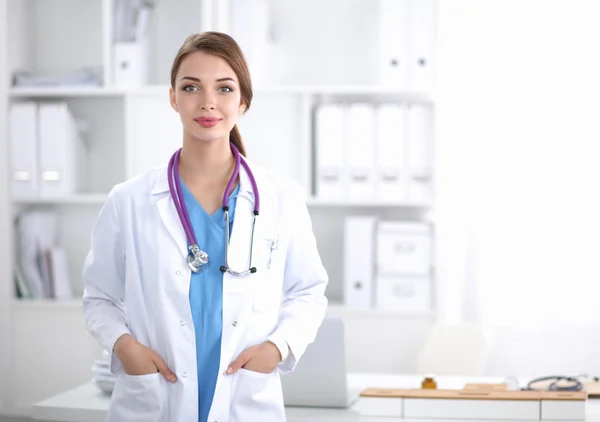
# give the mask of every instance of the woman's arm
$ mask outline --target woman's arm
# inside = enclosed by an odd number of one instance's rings
[[[84,264],[83,275],[84,292],[83,297],[83,304],[86,328],[98,342],[103,347],[111,354],[110,362],[112,371],[116,372],[121,369],[120,363],[113,355],[115,342],[122,336],[129,333],[124,302],[125,266],[124,246],[118,212],[116,207],[115,188],[108,194],[108,200],[102,208],[97,218],[92,232],[91,247]]]
[[[285,373],[292,371],[308,346],[314,341],[318,330],[325,316],[328,301],[325,296],[325,291],[328,281],[328,275],[323,265],[318,251],[310,217],[303,195],[297,186],[293,189],[287,189],[287,197],[284,210],[285,225],[292,230],[286,258],[283,286],[283,296],[278,325],[275,331],[268,339],[278,345],[286,343],[289,347],[289,354],[287,358],[280,366],[280,372]]]
[[[124,303],[125,291],[125,250],[114,188],[109,195],[108,200],[100,212],[93,229],[91,249],[86,259],[83,273],[84,289],[83,302],[86,326],[88,330],[94,337],[110,354],[110,370],[115,373],[122,370],[130,375],[142,375],[159,371],[167,380],[174,382],[176,378],[164,361],[155,351],[140,343],[131,335],[127,323],[126,308]]]

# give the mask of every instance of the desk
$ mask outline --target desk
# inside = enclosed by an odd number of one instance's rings
[[[89,383],[42,401],[34,405],[33,414],[34,419],[50,421],[77,422],[105,422],[106,415],[110,398],[100,392],[94,384]],[[327,409],[286,407],[287,422],[382,422],[394,420],[392,418],[370,417],[361,416],[355,411],[354,406],[348,409]],[[406,375],[356,374],[349,374],[348,381],[350,388],[355,389],[370,387],[418,388],[422,379],[420,376]],[[472,382],[476,383],[501,382],[502,378],[440,377],[437,380],[439,388],[462,388],[465,383]],[[587,422],[600,422],[600,399],[589,399],[587,406]],[[401,419],[405,422],[440,422],[440,420],[418,419]],[[453,422],[474,422],[471,420],[467,421],[453,420]]]

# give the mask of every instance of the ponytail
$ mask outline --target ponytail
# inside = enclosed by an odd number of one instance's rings
[[[241,135],[237,126],[235,124],[230,133],[230,142],[233,143],[238,150],[242,156],[246,157],[246,152],[243,144]]]

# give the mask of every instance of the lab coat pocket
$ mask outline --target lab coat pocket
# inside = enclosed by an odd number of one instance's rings
[[[261,421],[262,422],[279,422],[285,420],[285,415],[281,385],[278,371],[266,374],[250,371],[242,368],[237,371],[232,382],[230,418],[231,422]]]
[[[257,282],[254,288],[254,292],[253,306],[254,310],[263,313],[270,313],[277,312],[280,306],[283,278],[283,273],[284,261],[282,257],[283,252],[281,249],[280,240],[278,234],[272,233],[267,236],[262,240],[259,254],[260,260],[260,267]]]
[[[256,378],[259,379],[266,379],[270,378],[273,374],[274,373],[262,373],[245,369],[246,368],[241,368],[237,371],[243,375]]]
[[[107,422],[120,422],[124,421],[139,422],[158,422],[162,420],[163,402],[161,395],[161,375],[159,372],[145,375],[129,375],[124,373],[118,376],[112,396],[107,419]]]

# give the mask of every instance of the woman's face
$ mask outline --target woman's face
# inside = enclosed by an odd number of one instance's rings
[[[244,111],[245,106],[241,104],[241,96],[238,78],[233,70],[223,58],[200,51],[196,51],[187,55],[183,60],[176,76],[175,87],[170,89],[170,101],[173,108],[179,113],[186,136],[206,142],[229,140],[229,133],[237,121],[238,116]]]

